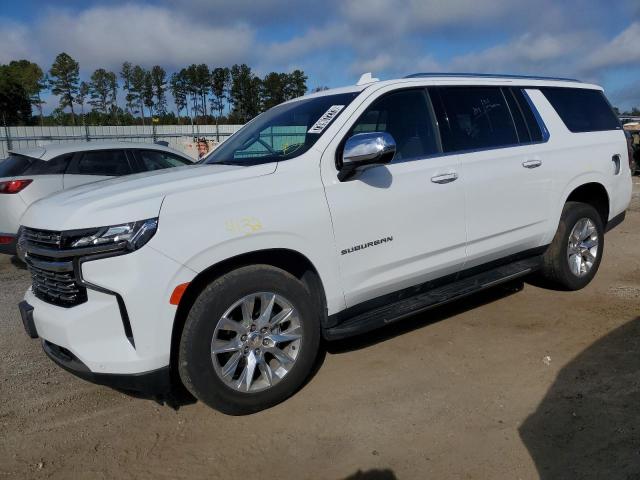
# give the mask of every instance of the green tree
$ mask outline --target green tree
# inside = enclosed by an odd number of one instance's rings
[[[107,72],[107,83],[109,91],[109,96],[108,100],[109,106],[109,110],[111,114],[112,119],[115,121],[116,125],[119,125],[119,108],[117,104],[117,97],[119,85],[118,83],[117,76],[114,72]]]
[[[44,103],[41,98],[41,93],[46,87],[46,80],[42,69],[35,63],[22,59],[24,60],[12,61],[9,64],[9,68],[14,79],[19,82],[30,99],[31,104],[36,106],[39,113],[41,126],[43,122],[42,106]]]
[[[61,110],[69,106],[71,113],[71,119],[72,125],[75,125],[75,114],[73,106],[73,102],[75,97],[78,92],[79,74],[79,64],[68,54],[63,52],[57,55],[49,71],[51,90],[53,94],[59,96],[59,103]]]
[[[286,74],[271,72],[265,76],[262,82],[262,86],[261,97],[262,105],[265,110],[269,109],[285,101],[286,99],[285,93],[288,80],[288,76]]]
[[[13,69],[6,65],[0,65],[0,120],[4,125],[17,124],[27,124],[31,118],[31,102],[29,96],[20,82],[14,75]]]
[[[184,69],[180,72],[173,73],[170,79],[170,88],[174,101],[179,119],[183,109],[187,109],[187,116],[189,116],[187,96],[188,92],[184,75]]]
[[[187,89],[192,102],[192,113],[197,117],[199,112],[201,115],[206,117],[207,113],[207,98],[210,86],[210,75],[208,67],[206,64],[193,64],[188,66],[184,72],[184,77],[186,81]]]
[[[208,95],[210,89],[211,77],[209,69],[206,64],[199,64],[196,68],[196,88],[200,99],[201,111],[205,118],[207,117],[208,113],[207,111]]]
[[[260,100],[262,85],[261,79],[253,74],[250,67],[245,64],[239,65],[232,65],[230,72],[231,78],[231,83],[230,98],[232,106],[231,116],[238,122],[245,123],[261,112],[261,102]]]
[[[94,110],[105,116],[108,114],[110,104],[109,101],[110,93],[109,74],[105,69],[101,68],[94,71],[90,78],[90,82],[89,86],[90,90],[90,100],[87,102],[92,106]]]
[[[213,97],[211,100],[211,111],[217,112],[217,117],[221,117],[223,113],[226,99],[227,101],[230,79],[230,72],[228,68],[224,67],[217,67],[211,73],[211,93]]]
[[[123,88],[126,93],[125,98],[125,109],[126,113],[131,114],[135,111],[137,102],[137,98],[132,88],[133,65],[129,62],[123,62],[121,70],[120,75],[123,81]]]
[[[143,97],[145,88],[146,72],[141,66],[137,65],[133,67],[131,75],[131,90],[133,95],[134,95],[136,106],[139,110],[134,110],[133,113],[140,113],[143,125],[145,125],[144,104],[144,97]]]
[[[216,112],[215,120],[216,130],[216,140],[219,141],[219,127],[220,119],[224,110],[225,102],[228,96],[228,92],[230,79],[230,72],[228,68],[219,67],[214,69],[211,73],[211,91],[212,95],[211,104],[211,113]]]
[[[150,71],[145,71],[144,84],[142,92],[142,96],[144,105],[148,108],[150,117],[154,117],[154,104],[155,106],[154,97],[153,80]]]
[[[155,98],[155,106],[156,114],[163,116],[167,114],[166,90],[167,86],[166,73],[162,67],[157,65],[152,67],[151,74],[153,94]]]
[[[286,99],[288,100],[302,96],[306,94],[307,88],[306,82],[308,78],[303,71],[296,69],[292,73],[287,75],[287,80],[285,88],[286,95]]]
[[[75,98],[75,102],[81,107],[81,113],[83,127],[85,124],[85,116],[84,107],[86,99],[89,94],[90,90],[90,86],[86,82],[82,81],[79,86],[78,93]]]

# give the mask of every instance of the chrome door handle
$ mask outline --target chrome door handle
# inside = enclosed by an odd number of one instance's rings
[[[529,160],[522,163],[523,168],[524,167],[530,169],[536,168],[542,165],[542,161],[540,160]]]
[[[444,184],[450,183],[458,179],[458,174],[454,172],[452,173],[444,174],[431,177],[431,180],[433,183]]]

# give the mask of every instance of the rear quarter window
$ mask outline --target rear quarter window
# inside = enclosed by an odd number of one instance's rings
[[[25,171],[22,175],[53,175],[66,173],[65,171],[73,155],[73,153],[59,156],[47,161],[39,160],[35,160]]]
[[[22,155],[12,154],[4,160],[0,160],[0,178],[19,176],[25,173],[30,166],[35,162],[35,159]]]
[[[540,89],[570,131],[575,133],[601,131],[616,130],[622,129],[619,121],[602,91],[596,90],[572,88],[546,87]]]

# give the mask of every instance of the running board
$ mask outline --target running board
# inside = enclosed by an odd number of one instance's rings
[[[541,263],[541,257],[533,257],[502,266],[467,277],[395,302],[370,310],[347,319],[338,325],[324,331],[324,337],[328,340],[335,340],[349,337],[373,330],[415,314],[459,299],[480,291],[524,276],[538,269]]]

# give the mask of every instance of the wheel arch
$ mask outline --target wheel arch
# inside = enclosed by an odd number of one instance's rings
[[[182,296],[175,315],[172,330],[171,340],[170,363],[173,373],[177,374],[177,360],[181,335],[189,312],[200,292],[215,279],[238,268],[245,266],[258,264],[274,266],[288,272],[303,282],[309,291],[320,315],[321,325],[326,326],[328,320],[326,293],[322,280],[317,269],[307,257],[298,251],[281,248],[275,248],[249,252],[230,257],[211,266],[199,273],[190,283]]]
[[[610,209],[610,199],[606,188],[602,183],[594,181],[584,183],[574,188],[566,197],[563,205],[570,201],[580,202],[588,204],[594,207],[600,215],[604,227],[606,228],[609,219]]]

